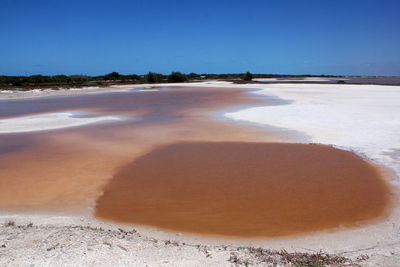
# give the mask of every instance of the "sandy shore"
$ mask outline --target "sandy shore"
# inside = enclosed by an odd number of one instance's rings
[[[57,215],[44,214],[40,215],[7,215],[3,214],[0,218],[4,223],[0,224],[0,265],[6,266],[151,266],[292,266],[295,259],[287,260],[297,255],[301,259],[320,251],[306,247],[290,246],[286,247],[287,252],[281,251],[282,247],[267,242],[263,244],[253,244],[243,241],[221,240],[207,240],[186,236],[179,233],[172,234],[150,229],[105,223],[92,218],[61,214]],[[345,266],[397,266],[399,257],[395,254],[400,248],[397,244],[393,244],[389,247],[361,249],[353,251],[344,249],[335,256],[329,257],[346,258]],[[342,263],[332,266],[344,266]],[[306,256],[301,255],[306,252]]]
[[[359,264],[367,266],[399,266],[400,258],[400,228],[398,224],[400,216],[398,203],[385,221],[364,227],[332,233],[321,233],[304,237],[264,240],[247,240],[209,239],[139,227],[124,226],[101,222],[89,216],[50,214],[34,215],[26,214],[0,213],[0,265],[91,265],[190,266],[223,266],[235,264],[232,254],[255,265],[268,265],[247,250],[239,248],[243,246],[261,247],[278,250],[313,252],[323,251],[339,254],[354,260],[361,255],[368,255],[368,259]],[[329,144],[354,151],[358,154],[393,171],[395,177],[389,182],[397,189],[399,185],[400,161],[400,140],[397,134],[400,129],[400,121],[394,114],[400,114],[400,107],[395,103],[400,96],[400,87],[395,86],[274,84],[270,85],[236,85],[225,82],[206,82],[189,85],[196,86],[259,88],[258,94],[289,101],[287,105],[257,107],[226,114],[227,117],[235,120],[285,128],[299,133],[293,142]],[[5,93],[0,91],[0,99],[13,99],[57,95],[92,94],[103,92],[125,91],[137,87],[146,87],[147,85],[126,85],[107,88],[93,88],[78,90],[51,90]],[[176,86],[187,86],[187,84],[179,84]],[[280,262],[283,266],[288,263]]]
[[[103,116],[91,113],[77,113],[72,111],[70,112],[58,112],[27,116],[23,116],[12,118],[0,120],[0,133],[14,133],[27,132],[42,131],[58,129],[81,126],[89,124],[98,123],[103,123],[107,122],[118,121],[122,119],[122,118],[115,116]],[[89,115],[92,117],[86,117],[84,118],[78,117],[83,115],[87,116]]]
[[[108,87],[94,87],[72,88],[67,88],[54,90],[50,89],[37,89],[25,91],[21,90],[22,91],[13,90],[15,91],[4,90],[0,90],[0,100],[29,98],[48,96],[73,95],[91,94],[95,94],[113,92],[122,92],[126,91],[130,89],[143,88],[143,90],[158,90],[154,87],[175,86],[182,86],[181,82],[177,84],[171,83],[166,84],[143,84],[121,85],[116,85]],[[199,85],[203,83],[187,83],[186,86]]]

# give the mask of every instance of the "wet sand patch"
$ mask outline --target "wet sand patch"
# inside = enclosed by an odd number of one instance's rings
[[[385,216],[390,202],[390,190],[375,167],[350,152],[320,145],[265,143],[209,142],[192,142],[175,144],[159,147],[120,169],[106,187],[103,194],[97,201],[95,215],[101,218],[120,222],[154,226],[164,229],[190,233],[244,237],[275,237],[302,234],[316,231],[359,226],[367,222]]]

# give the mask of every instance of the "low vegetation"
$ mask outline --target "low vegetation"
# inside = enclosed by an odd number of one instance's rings
[[[253,78],[295,78],[312,77],[312,75],[285,75],[263,74],[253,74],[249,72],[234,74],[200,74],[192,73],[186,74],[179,72],[173,72],[168,75],[158,73],[150,72],[144,75],[131,74],[125,75],[116,72],[112,72],[108,74],[98,76],[76,75],[60,75],[48,76],[42,75],[20,76],[0,76],[0,90],[29,90],[39,88],[48,88],[53,89],[82,87],[89,86],[97,86],[102,87],[119,84],[133,84],[156,83],[176,83],[215,79],[221,80],[241,82],[251,82]]]
[[[246,73],[243,78],[243,80],[247,81],[251,81],[253,79],[253,75],[249,72],[246,72]]]

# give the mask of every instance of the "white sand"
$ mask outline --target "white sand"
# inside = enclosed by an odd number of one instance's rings
[[[325,82],[343,80],[347,80],[349,79],[345,78],[325,77],[305,77],[302,79],[276,78],[257,78],[253,79],[254,81],[269,82],[313,82]]]
[[[30,132],[37,131],[52,130],[64,128],[81,126],[89,124],[105,122],[118,121],[122,118],[115,116],[94,116],[93,118],[93,113],[90,112],[91,117],[76,117],[77,113],[75,112],[55,112],[53,113],[46,113],[37,115],[23,116],[12,118],[4,119],[0,119],[0,133],[11,133]],[[89,113],[85,113],[87,116]]]
[[[38,89],[25,91],[11,90],[4,90],[0,91],[0,100],[5,99],[12,99],[31,98],[47,96],[73,95],[89,94],[93,94],[113,92],[123,92],[128,91],[131,89],[139,88],[143,88],[143,90],[154,91],[156,87],[173,86],[177,85],[182,86],[182,83],[177,84],[169,83],[167,84],[135,84],[119,85],[115,85],[108,87],[94,87],[72,88],[61,88],[56,90],[48,89]],[[186,86],[197,85],[202,83],[187,83]]]
[[[393,169],[400,174],[400,161],[399,157],[400,147],[400,86],[358,85],[284,84],[261,85],[262,90],[255,92],[260,95],[271,96],[292,101],[290,104],[278,106],[257,107],[226,114],[226,116],[233,119],[254,122],[299,131],[309,136],[308,138],[300,141],[307,142],[329,144],[352,150],[361,155],[365,156],[382,165]]]

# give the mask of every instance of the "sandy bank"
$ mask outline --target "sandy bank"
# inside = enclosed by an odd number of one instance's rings
[[[267,82],[326,82],[342,80],[348,80],[345,78],[333,78],[315,77],[306,77],[302,79],[296,79],[278,78],[257,78],[253,79],[254,81]]]
[[[320,252],[312,248],[295,245],[286,247],[287,253],[282,254],[281,246],[274,244],[253,244],[223,240],[216,242],[207,242],[183,235],[179,233],[173,235],[154,230],[148,230],[136,227],[109,224],[91,218],[68,215],[22,215],[2,214],[0,218],[0,265],[5,266],[78,266],[222,266],[293,266],[285,255],[291,257],[298,255],[303,259],[300,253],[315,254]],[[362,249],[352,251],[345,247],[333,257],[347,257],[346,262],[335,266],[398,266],[399,256],[391,251],[399,251],[400,245],[392,243],[390,247]]]
[[[28,116],[23,116],[12,118],[4,119],[0,119],[0,133],[12,133],[29,132],[51,130],[87,125],[88,124],[109,122],[122,120],[122,118],[115,116],[97,116],[91,113],[63,112],[58,112],[54,113],[50,113]],[[90,115],[90,117],[78,117],[83,115],[87,116]]]
[[[0,100],[28,98],[31,98],[47,96],[71,95],[94,94],[113,92],[121,92],[131,90],[129,89],[143,88],[142,92],[143,91],[152,91],[158,90],[153,87],[178,86],[186,86],[199,85],[204,83],[186,83],[184,84],[180,83],[176,84],[172,83],[165,84],[136,84],[120,85],[116,85],[108,87],[94,87],[72,88],[67,88],[54,90],[48,89],[37,89],[24,91],[20,91],[14,90],[15,91],[4,90],[0,91]]]

